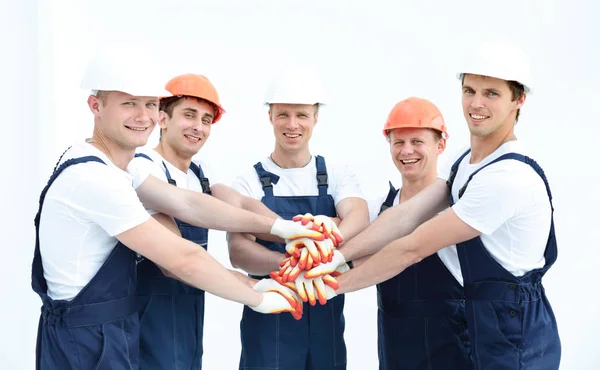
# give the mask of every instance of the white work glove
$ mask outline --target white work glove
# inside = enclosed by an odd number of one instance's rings
[[[293,282],[291,281],[284,282],[278,272],[272,272],[271,275],[272,279],[294,291],[299,295],[303,302],[308,302],[313,306],[315,306],[317,299],[321,305],[326,304],[327,300],[334,298],[337,294],[335,290],[339,288],[339,284],[335,278],[335,277],[339,276],[350,269],[347,264],[344,264],[339,267],[331,274],[326,275],[312,279],[308,279],[303,276],[298,276]]]
[[[262,279],[253,286],[253,290],[263,293],[272,292],[278,293],[284,297],[293,309],[290,313],[296,320],[300,320],[302,316],[303,305],[300,297],[291,289],[283,285],[272,279]]]
[[[286,251],[290,257],[293,257],[298,264],[300,269],[304,270],[308,270],[315,266],[319,265],[321,263],[330,262],[333,256],[333,252],[335,248],[331,239],[327,238],[321,241],[316,241],[309,238],[302,238],[290,241],[286,245]]]
[[[304,277],[307,279],[314,279],[314,278],[326,275],[331,274],[335,275],[336,270],[342,271],[349,268],[346,263],[346,259],[338,249],[334,250],[332,261],[327,263],[321,264],[305,272]]]
[[[281,294],[278,292],[272,291],[262,293],[263,297],[262,301],[259,305],[254,307],[249,307],[253,310],[260,313],[269,314],[285,312],[289,312],[294,316],[297,312],[296,308]]]
[[[309,238],[314,240],[321,241],[325,239],[324,234],[318,231],[313,230],[303,226],[299,223],[296,223],[292,221],[284,220],[280,219],[276,219],[270,231],[270,234],[278,236],[286,240],[286,242],[291,240],[295,240],[301,238]]]
[[[333,243],[334,247],[338,247],[343,240],[342,234],[335,223],[330,217],[321,215],[314,216],[308,213],[304,215],[298,215],[293,218],[293,221],[300,222],[303,226],[307,226],[314,230],[323,232],[325,234],[325,238],[329,238]]]

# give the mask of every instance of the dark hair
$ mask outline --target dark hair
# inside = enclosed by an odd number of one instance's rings
[[[217,106],[213,103],[205,99],[193,96],[180,95],[178,96],[173,96],[164,98],[160,100],[159,106],[159,110],[163,111],[167,114],[169,118],[172,118],[174,108],[180,103],[183,99],[188,98],[194,99],[200,103],[205,102],[209,104],[213,108],[215,115],[218,111]],[[162,128],[160,131],[159,139],[162,138]]]
[[[511,101],[514,101],[519,99],[523,96],[525,92],[525,88],[523,84],[522,84],[517,81],[510,80],[506,80],[506,82],[511,92],[512,96]],[[515,122],[517,122],[520,114],[520,107],[517,111],[516,115]],[[464,85],[465,74],[464,72],[461,76],[461,84]]]

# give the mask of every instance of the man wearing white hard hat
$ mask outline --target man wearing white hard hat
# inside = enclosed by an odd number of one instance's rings
[[[474,50],[459,73],[462,89],[463,112],[471,134],[471,146],[447,170],[445,175],[407,202],[391,208],[382,214],[368,229],[336,251],[332,263],[319,266],[307,273],[307,277],[315,277],[329,272],[346,261],[377,252],[363,264],[339,278],[339,294],[357,290],[385,280],[436,252],[447,268],[464,288],[466,316],[465,321],[471,346],[472,369],[559,369],[561,346],[555,317],[542,285],[542,277],[555,261],[557,254],[550,187],[542,170],[534,160],[526,156],[526,150],[517,140],[514,131],[516,122],[531,87],[529,62],[522,51],[513,44],[503,41],[489,42]],[[427,221],[445,208],[441,214]]]
[[[343,236],[348,238],[354,236],[369,224],[368,209],[354,175],[347,167],[326,162],[322,156],[313,156],[309,148],[310,139],[319,116],[319,110],[324,101],[320,83],[314,74],[300,66],[286,69],[270,83],[265,101],[275,136],[275,149],[268,157],[255,164],[254,168],[236,179],[233,187],[243,194],[260,200],[284,219],[291,219],[298,215],[298,222],[324,228],[330,237],[322,242],[300,241],[295,246],[300,253],[295,257],[285,253],[296,254],[283,243],[274,243],[240,234],[231,234],[229,240],[230,258],[233,265],[246,271],[255,278],[272,276],[279,280],[278,272],[281,263],[289,267],[307,264],[312,265],[332,256],[330,252]],[[346,369],[346,349],[343,336],[345,324],[343,314],[344,297],[340,296],[330,302],[320,295],[327,277],[314,283],[304,284],[299,276],[291,287],[297,291],[305,303],[301,320],[295,320],[289,315],[277,315],[266,319],[245,308],[240,326],[242,350],[239,369],[283,369],[290,370],[323,369]]]
[[[293,295],[275,292],[261,293],[251,289],[246,277],[237,277],[210,257],[203,248],[174,234],[177,230],[171,218],[159,217],[173,232],[149,215],[138,197],[155,210],[172,215],[193,225],[240,232],[270,233],[286,240],[309,236],[322,239],[323,235],[290,221],[279,220],[239,209],[204,194],[179,189],[151,176],[134,190],[131,176],[125,170],[137,147],[144,145],[158,118],[159,97],[171,95],[162,88],[164,82],[155,80],[158,70],[144,53],[130,48],[116,48],[95,57],[89,65],[81,87],[92,91],[87,103],[94,116],[94,132],[92,138],[74,145],[63,154],[40,198],[40,206],[35,220],[36,242],[32,270],[32,288],[41,296],[43,304],[39,324],[36,356],[38,369],[138,369],[139,324],[136,306],[136,252],[155,262],[165,270],[189,284],[228,299],[245,304],[262,313],[294,312],[297,304]]]

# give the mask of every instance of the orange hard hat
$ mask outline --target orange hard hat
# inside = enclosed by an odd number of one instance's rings
[[[383,134],[387,136],[390,130],[398,128],[429,128],[441,132],[444,138],[448,138],[447,128],[442,115],[437,106],[427,100],[415,97],[411,97],[396,104],[388,116],[387,120],[383,129]]]
[[[220,104],[218,93],[213,85],[205,76],[197,74],[185,74],[173,78],[166,84],[165,89],[175,96],[190,96],[203,99],[215,105],[215,116],[212,123],[216,123],[225,111]]]

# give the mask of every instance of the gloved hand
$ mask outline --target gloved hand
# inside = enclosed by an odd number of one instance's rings
[[[302,270],[309,261],[312,261],[311,265],[318,265],[321,261],[321,253],[314,241],[308,238],[304,237],[299,239],[289,241],[286,245],[286,252],[291,256],[297,258]],[[322,240],[321,243],[325,242],[325,240]]]
[[[302,316],[303,309],[303,305],[301,299],[295,292],[295,291],[283,285],[272,279],[262,279],[253,286],[254,290],[262,293],[271,292],[275,292],[281,294],[288,302],[294,309],[290,312],[296,320],[300,320]]]
[[[278,236],[286,240],[286,241],[293,240],[301,238],[309,238],[313,240],[321,241],[325,239],[325,235],[321,232],[310,229],[292,221],[284,220],[280,219],[276,219],[270,231],[270,234]]]
[[[313,279],[306,279],[300,275],[292,284],[291,282],[283,283],[277,272],[273,272],[271,275],[273,279],[283,284],[298,293],[303,302],[308,302],[315,307],[317,299],[321,305],[326,304],[327,300],[336,296],[338,294],[334,291],[339,285],[336,280],[329,275],[327,275]]]
[[[291,306],[290,302],[280,293],[273,291],[262,293],[263,297],[262,301],[259,305],[254,307],[249,307],[254,311],[267,314],[268,313],[273,313],[290,312],[296,318],[298,314],[297,308],[296,310],[295,306]]]
[[[345,257],[343,255],[338,249],[334,250],[332,261],[327,263],[321,264],[318,266],[314,267],[305,273],[304,277],[308,279],[312,279],[318,277],[334,273],[338,268],[346,263]]]
[[[336,224],[332,219],[326,216],[321,215],[313,216],[312,214],[308,213],[304,215],[298,215],[293,218],[293,221],[299,222],[304,226],[308,226],[312,229],[316,231],[320,231],[324,233],[326,238],[330,238],[333,243],[334,247],[338,247],[343,240],[341,233]]]

